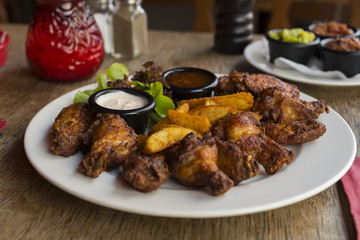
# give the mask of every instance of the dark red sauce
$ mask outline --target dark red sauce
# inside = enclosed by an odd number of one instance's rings
[[[166,77],[166,80],[170,85],[178,87],[189,88],[196,88],[205,86],[209,84],[211,80],[211,78],[206,74],[201,72],[193,71],[181,71],[177,72],[174,72],[170,74]]]

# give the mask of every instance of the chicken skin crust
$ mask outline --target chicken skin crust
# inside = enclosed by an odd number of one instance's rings
[[[211,193],[216,196],[221,195],[228,191],[233,185],[233,181],[217,167],[218,150],[214,138],[205,138],[201,140],[197,138],[194,133],[189,133],[180,143],[180,144],[167,152],[166,160],[172,175],[178,182],[186,186],[201,187],[208,187],[211,189]]]
[[[236,144],[228,141],[223,141],[217,138],[216,139],[216,144],[218,148],[218,160],[217,164],[220,170],[222,170],[229,178],[233,180],[235,186],[244,180],[251,178],[255,176],[259,173],[259,167],[257,161],[250,155],[241,150]]]
[[[95,113],[87,103],[76,103],[62,109],[56,118],[50,130],[49,139],[50,137],[50,148],[53,153],[67,157],[72,155],[76,153],[81,149],[82,143],[82,139],[83,135],[90,126],[94,119]]]
[[[312,141],[317,139],[321,137],[326,131],[326,126],[322,123],[316,120],[303,120],[299,121],[295,121],[286,123],[278,123],[266,122],[262,123],[266,136],[267,136],[279,144],[285,146],[298,144]]]
[[[266,136],[261,130],[261,126],[254,113],[248,112],[239,112],[235,114],[230,114],[219,120],[211,131],[213,136],[216,136],[223,140],[233,142],[242,150],[253,156],[264,168],[267,173],[273,174],[287,164],[291,163],[295,156],[295,152],[287,149],[281,146]]]
[[[137,154],[134,155],[126,161],[123,167],[123,171],[122,171],[125,181],[132,185],[136,189],[142,192],[148,192],[153,191],[159,188],[163,184],[167,182],[169,175],[169,170],[167,165],[165,161],[165,155],[161,153],[151,154],[153,155]]]
[[[124,163],[136,150],[137,142],[137,136],[132,128],[128,126],[124,119],[122,119],[119,115],[106,113],[107,114],[97,114],[97,118],[93,123],[89,129],[84,135],[84,144],[89,151],[79,165],[79,171],[90,177],[96,177],[106,170],[108,171],[118,167]]]
[[[259,94],[264,90],[268,88],[277,86],[283,88],[293,96],[298,98],[300,94],[298,87],[292,84],[287,83],[273,76],[265,74],[258,74],[240,73],[233,69],[228,76],[223,76],[219,78],[217,86],[215,90],[215,95],[224,95],[233,94],[239,92],[248,92],[252,94],[255,98]]]
[[[325,112],[328,113],[329,109],[327,105],[321,100],[317,101],[308,102],[292,96],[285,89],[278,87],[273,87],[265,90],[261,92],[255,100],[254,105],[252,111],[257,112],[262,116],[261,121],[268,122],[275,122],[279,123],[284,122],[288,122],[302,120],[306,120],[317,119],[319,115]]]

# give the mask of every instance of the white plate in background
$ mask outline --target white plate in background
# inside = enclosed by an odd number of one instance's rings
[[[258,40],[251,43],[244,49],[244,55],[246,59],[251,65],[260,70],[283,79],[285,79],[296,82],[311,84],[315,85],[338,86],[360,86],[360,78],[352,79],[349,78],[345,79],[331,79],[318,77],[314,77],[303,74],[293,69],[287,68],[280,68],[276,67],[273,63],[269,62],[266,58],[267,51],[262,40]]]

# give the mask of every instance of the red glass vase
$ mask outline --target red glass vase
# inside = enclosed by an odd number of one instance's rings
[[[97,71],[101,64],[104,56],[103,40],[98,27],[85,1],[86,0],[38,0],[38,5],[34,12],[33,17],[28,30],[26,45],[26,54],[30,65],[33,69],[36,75],[47,80],[63,82],[69,82],[81,80]]]

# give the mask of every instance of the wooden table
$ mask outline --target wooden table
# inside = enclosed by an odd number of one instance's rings
[[[0,29],[7,30],[12,38],[9,48],[9,58],[5,65],[0,68],[0,117],[8,120],[8,125],[1,134],[0,139],[0,239],[114,239],[219,239],[355,239],[356,234],[347,199],[340,182],[311,198],[284,208],[242,216],[206,219],[185,219],[143,216],[110,209],[81,200],[55,187],[38,174],[29,162],[25,154],[23,143],[24,133],[33,116],[49,102],[69,91],[84,85],[95,82],[95,76],[79,82],[65,84],[43,81],[34,76],[28,65],[25,53],[25,41],[27,25],[0,25]],[[165,69],[182,66],[200,67],[219,73],[227,73],[234,68],[241,71],[258,72],[250,66],[242,55],[231,56],[219,54],[213,51],[213,35],[209,33],[202,33],[149,31],[149,51],[138,59],[123,62],[131,71],[140,70],[143,63],[148,60],[153,60]],[[359,140],[360,128],[360,87],[324,87],[302,84],[297,84],[302,91],[316,98],[324,100],[348,122]],[[104,72],[115,60],[107,55],[99,71]]]

